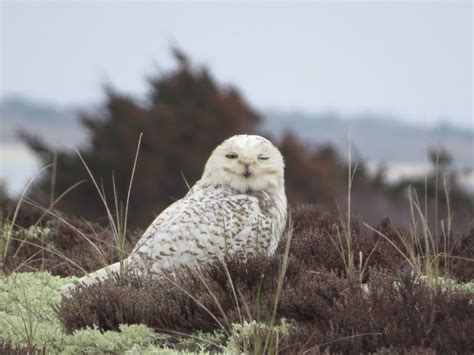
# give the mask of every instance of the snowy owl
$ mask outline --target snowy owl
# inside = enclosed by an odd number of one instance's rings
[[[287,200],[284,187],[284,162],[281,153],[268,139],[254,135],[236,135],[226,140],[213,151],[205,166],[203,176],[189,191],[185,197],[175,202],[158,215],[144,233],[125,262],[126,268],[144,275],[157,275],[164,270],[195,263],[201,263],[214,257],[220,257],[227,254],[236,254],[245,257],[249,253],[260,251],[273,254],[285,227],[287,215]],[[112,272],[119,272],[120,266],[118,262],[81,278],[74,283],[62,287],[62,292],[71,289],[80,284],[90,284],[106,278]]]

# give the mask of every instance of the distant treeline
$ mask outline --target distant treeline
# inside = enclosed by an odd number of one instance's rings
[[[129,205],[129,225],[143,228],[164,208],[187,192],[189,186],[200,178],[205,162],[213,148],[227,137],[241,133],[258,133],[266,136],[279,146],[286,160],[286,188],[290,203],[308,202],[345,208],[348,194],[348,165],[332,146],[311,147],[300,141],[296,132],[288,131],[278,137],[273,137],[262,129],[263,116],[248,104],[236,88],[219,84],[207,68],[196,66],[180,50],[173,50],[177,64],[175,69],[148,78],[148,91],[145,97],[136,98],[123,94],[111,87],[106,87],[106,99],[100,112],[81,114],[80,121],[88,133],[88,143],[79,151],[112,206],[114,205],[114,185],[121,204],[118,209],[123,211],[139,137],[143,133]],[[352,211],[367,221],[374,221],[389,215],[399,224],[408,219],[407,185],[414,186],[421,201],[427,201],[427,211],[435,210],[438,217],[446,216],[443,179],[446,174],[451,200],[451,210],[461,225],[473,215],[473,200],[458,188],[449,172],[450,157],[446,152],[439,156],[431,156],[438,169],[421,181],[403,181],[396,186],[386,186],[382,171],[374,178],[368,175],[363,165],[359,163],[352,187]],[[22,139],[44,164],[54,164],[34,186],[30,197],[46,205],[79,181],[87,181],[75,188],[57,203],[57,208],[71,214],[99,221],[106,215],[98,194],[79,155],[67,149],[57,150],[37,136],[24,133]]]

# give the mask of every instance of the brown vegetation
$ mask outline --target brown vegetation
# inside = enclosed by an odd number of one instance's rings
[[[357,275],[347,274],[342,261],[330,239],[339,224],[335,216],[314,206],[302,205],[293,209],[294,231],[288,268],[277,310],[278,319],[285,318],[293,324],[290,333],[280,339],[279,349],[283,354],[309,350],[313,352],[325,351],[336,352],[415,351],[446,353],[466,353],[474,351],[474,340],[469,333],[474,326],[474,307],[471,293],[452,290],[443,290],[438,286],[430,286],[416,278],[404,263],[398,252],[380,237],[363,231],[354,220],[354,249],[365,254],[373,250],[365,280],[368,290],[361,286]],[[120,323],[143,323],[160,331],[178,332],[208,331],[222,327],[229,328],[230,323],[253,319],[265,322],[269,319],[285,241],[282,241],[276,255],[272,257],[256,256],[246,262],[230,257],[226,262],[230,279],[219,261],[207,265],[198,273],[188,270],[160,279],[150,279],[129,275],[78,290],[69,298],[64,298],[57,312],[69,331],[95,325],[102,329],[117,329]],[[453,278],[471,280],[473,276],[471,269],[451,268]],[[386,219],[377,228],[394,237],[395,230]],[[472,248],[468,252],[455,245],[452,254],[473,258]],[[232,288],[238,290],[238,308]],[[472,240],[472,236],[465,236],[460,240]]]
[[[0,343],[0,353],[4,355],[33,355],[46,354],[46,351],[33,347],[21,346],[11,344],[11,342],[5,341]]]
[[[8,273],[15,271],[21,272],[47,270],[53,275],[64,276],[81,276],[86,272],[92,272],[104,266],[119,260],[119,251],[111,231],[96,223],[91,223],[76,217],[68,217],[53,210],[54,216],[24,202],[17,216],[11,239],[3,261],[3,272]],[[129,253],[142,234],[139,230],[128,232],[125,244],[125,253]],[[0,211],[2,216],[12,215],[15,208],[13,201],[3,200]],[[2,229],[0,233],[0,238],[6,240],[6,230]],[[37,226],[37,229],[29,229],[33,226]]]

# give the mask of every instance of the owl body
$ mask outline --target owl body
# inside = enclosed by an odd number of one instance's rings
[[[163,211],[148,228],[130,255],[128,266],[133,270],[138,270],[144,274],[159,274],[162,270],[197,263],[202,263],[210,258],[236,254],[245,258],[248,254],[262,251],[273,254],[285,226],[286,216],[286,197],[273,194],[268,194],[257,192],[250,192],[243,194],[231,188],[223,186],[208,186],[200,181],[192,188],[184,198],[176,202]]]
[[[284,188],[283,159],[277,148],[266,139],[258,136],[242,135],[229,138],[214,150],[206,164],[202,178],[190,189],[186,196],[166,208],[149,226],[125,262],[127,269],[143,275],[158,275],[165,270],[172,270],[184,265],[190,265],[202,263],[213,258],[221,258],[226,255],[237,255],[245,259],[248,254],[259,252],[270,254],[274,252],[285,227],[287,215],[287,201]],[[108,277],[111,273],[120,271],[119,262],[82,277],[76,283],[63,286],[62,291],[70,290],[79,283],[89,284]]]

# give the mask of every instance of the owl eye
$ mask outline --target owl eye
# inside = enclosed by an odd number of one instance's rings
[[[259,155],[258,158],[260,160],[267,160],[270,158],[268,156],[264,155]]]
[[[231,153],[226,154],[226,158],[231,159],[235,159],[239,156],[235,153],[231,152]]]

